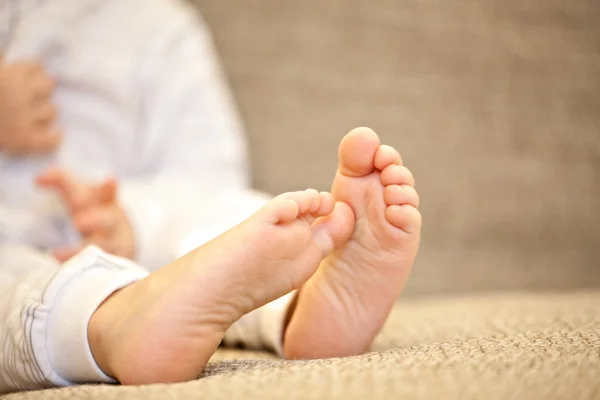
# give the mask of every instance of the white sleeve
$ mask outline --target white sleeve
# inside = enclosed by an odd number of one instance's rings
[[[244,219],[264,202],[264,198],[257,203],[257,195],[249,190],[249,170],[247,162],[246,147],[241,125],[215,52],[209,32],[199,20],[190,17],[188,22],[169,34],[161,34],[155,49],[143,64],[150,68],[143,71],[142,88],[142,108],[139,133],[139,150],[141,170],[134,178],[121,180],[119,198],[134,228],[137,245],[137,262],[151,269],[156,269],[182,254],[181,244],[187,240],[191,220],[196,228],[201,227],[200,236],[212,238]],[[217,206],[232,201],[248,210],[232,224],[228,222],[231,209]]]
[[[105,375],[98,367],[92,356],[87,337],[87,326],[94,311],[113,292],[148,275],[144,270],[128,261],[108,255],[93,247],[88,248],[61,267],[52,257],[28,247],[2,246],[0,250],[0,335],[3,347],[0,357],[0,393],[68,385],[80,382],[113,382],[112,378]]]

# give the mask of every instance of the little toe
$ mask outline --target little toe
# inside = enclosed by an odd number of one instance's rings
[[[404,231],[409,234],[418,234],[420,231],[422,218],[420,212],[415,207],[405,204],[403,205],[394,205],[388,206],[385,213],[387,221],[392,225]]]
[[[381,173],[381,182],[384,186],[393,185],[404,185],[415,186],[415,181],[413,175],[409,169],[404,166],[392,164],[383,169]]]
[[[402,165],[402,160],[401,156],[398,151],[394,148],[390,146],[384,145],[380,145],[375,155],[374,161],[374,165],[378,170],[382,170],[390,165]]]
[[[419,196],[415,188],[411,186],[407,185],[389,185],[384,188],[384,200],[387,205],[400,205],[407,204],[417,208],[419,207]]]

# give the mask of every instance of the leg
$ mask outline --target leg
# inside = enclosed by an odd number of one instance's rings
[[[303,286],[299,293],[295,310],[285,333],[284,348],[287,358],[319,358],[360,354],[366,350],[385,321],[405,283],[418,250],[421,224],[421,215],[417,209],[419,201],[411,172],[402,165],[401,157],[395,149],[380,145],[378,136],[370,129],[360,128],[349,133],[341,142],[339,152],[339,168],[333,184],[332,192],[336,200],[340,201],[331,215],[316,222],[316,226],[347,225],[348,218],[355,221],[354,230],[348,243],[324,259],[315,275]]]
[[[108,294],[136,280],[143,278],[148,273],[130,262],[109,256],[94,248],[89,248],[62,267],[51,255],[40,252],[30,246],[0,245],[0,339],[4,346],[0,354],[0,394],[11,391],[36,389],[73,384],[77,382],[111,382],[110,378],[101,372],[89,352],[86,331],[90,316]]]

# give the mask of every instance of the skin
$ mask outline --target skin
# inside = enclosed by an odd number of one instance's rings
[[[135,237],[133,229],[126,214],[119,204],[117,197],[117,182],[112,177],[97,185],[85,184],[61,168],[52,168],[37,177],[37,184],[41,187],[56,191],[67,205],[71,213],[75,226],[83,238],[82,244],[74,248],[70,247],[55,249],[54,254],[58,260],[64,262],[79,252],[88,245],[95,245],[112,254],[131,259],[135,257]]]
[[[340,143],[339,154],[339,167],[332,186],[332,193],[335,199],[346,206],[338,217],[343,225],[353,225],[352,234],[348,242],[324,259],[315,275],[302,287],[297,297],[295,308],[285,334],[284,349],[287,358],[296,359],[326,358],[363,354],[382,327],[404,286],[416,256],[420,240],[421,216],[418,210],[419,197],[414,187],[414,179],[410,171],[404,166],[400,155],[394,148],[380,144],[379,138],[371,129],[357,128],[349,133]]]
[[[331,194],[308,190],[280,195],[269,202],[252,217],[217,238],[151,274],[146,278],[116,292],[101,305],[89,321],[88,335],[91,351],[101,370],[125,384],[172,383],[190,380],[198,376],[232,324],[247,313],[300,287],[316,270],[322,258],[347,240],[348,234],[335,229],[331,223],[312,226],[315,218],[330,214],[335,207]]]
[[[29,156],[47,153],[56,149],[60,142],[61,136],[59,129],[55,126],[56,118],[56,110],[52,102],[52,97],[55,84],[39,63],[31,61],[6,64],[0,56],[0,151],[11,156]]]
[[[92,352],[101,370],[125,384],[170,383],[194,379],[200,374],[229,327],[243,315],[296,289],[300,289],[285,335],[284,346],[287,358],[316,358],[353,355],[364,352],[380,329],[405,282],[418,249],[421,221],[413,178],[394,149],[379,144],[379,138],[371,130],[359,129],[347,134],[340,146],[340,165],[333,185],[334,196],[312,190],[281,195],[270,201],[251,218],[171,264],[116,292],[101,305],[89,321],[88,336]]]

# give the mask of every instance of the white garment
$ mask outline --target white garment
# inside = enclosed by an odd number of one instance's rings
[[[91,249],[59,270],[52,260],[35,252],[80,242],[63,205],[55,195],[36,188],[32,180],[48,166],[57,164],[91,181],[115,174],[120,180],[120,200],[133,224],[137,240],[138,264],[154,270],[239,223],[263,204],[267,196],[249,191],[244,139],[212,46],[209,34],[191,10],[176,0],[34,0],[10,2],[23,7],[15,24],[7,0],[0,0],[0,44],[8,43],[4,50],[5,63],[38,58],[57,83],[55,98],[64,139],[57,154],[32,159],[0,157],[0,338],[4,342],[0,356],[0,391],[107,380],[90,357],[85,328],[93,311],[111,292],[146,274],[132,264]],[[225,343],[240,341],[251,347],[269,347],[281,353],[281,326],[289,297],[247,316],[227,334]],[[6,28],[8,20],[15,26]]]
[[[100,304],[113,292],[135,281],[147,277],[148,272],[131,261],[107,254],[95,247],[89,247],[61,266],[49,255],[24,246],[8,245],[0,247],[0,350],[0,394],[18,390],[35,389],[93,382],[114,383],[114,379],[104,374],[97,365],[92,355],[88,340],[87,331],[90,318]],[[293,296],[288,295],[248,315],[234,325],[226,342],[233,344],[240,342],[249,347],[268,347],[281,354],[281,329],[285,312]]]
[[[116,290],[147,275],[146,271],[131,262],[108,255],[93,247],[87,249],[61,267],[49,255],[37,252],[30,247],[11,245],[0,247],[0,294],[2,301],[0,305],[0,338],[2,345],[0,360],[0,394],[11,391],[67,385],[78,382],[109,382],[113,381],[100,370],[93,359],[87,338],[87,325],[92,314],[105,298]]]
[[[33,178],[50,165],[59,164],[84,179],[97,180],[112,175],[118,176],[120,186],[120,200],[133,224],[137,238],[138,262],[154,270],[182,254],[181,243],[189,240],[189,221],[212,232],[220,233],[232,225],[217,226],[215,205],[228,198],[238,198],[247,194],[249,168],[246,161],[244,138],[212,46],[209,34],[191,9],[182,2],[173,0],[44,0],[29,0],[4,53],[6,62],[38,58],[58,84],[54,100],[59,110],[59,125],[64,131],[64,141],[56,154],[37,158],[11,158],[0,155],[0,216],[10,215],[2,220],[0,238],[6,241],[30,244],[42,249],[78,243],[79,238],[56,195],[35,187]],[[246,216],[257,208],[252,202],[242,213]],[[0,0],[5,3],[0,12],[8,14],[7,0]],[[10,19],[5,15],[0,15],[0,21]]]

